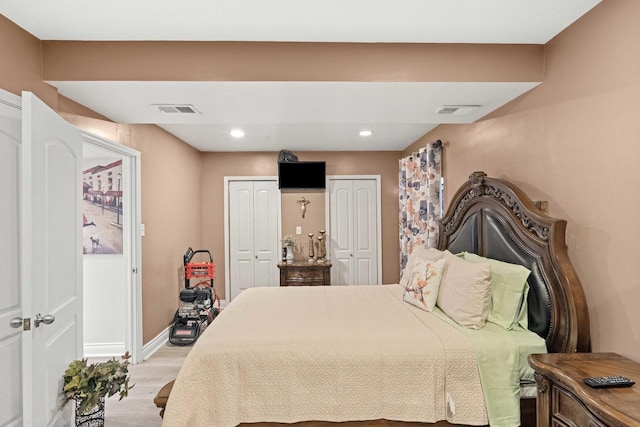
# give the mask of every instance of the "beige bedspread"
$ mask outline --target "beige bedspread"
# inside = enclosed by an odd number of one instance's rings
[[[437,318],[402,301],[402,287],[398,285],[378,286],[253,288],[242,292],[203,333],[188,356],[177,378],[167,405],[163,426],[234,426],[243,422],[295,422],[307,420],[339,421],[381,419],[430,422],[445,420],[454,423],[479,425],[488,423],[474,350],[468,339],[456,329]]]

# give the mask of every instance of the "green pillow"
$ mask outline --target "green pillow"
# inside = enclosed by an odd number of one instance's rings
[[[525,286],[522,297],[518,316],[517,320],[517,324],[523,328],[528,330],[528,316],[527,299],[530,286],[526,281]]]
[[[465,252],[464,259],[472,262],[485,263],[489,263],[491,267],[491,285],[492,293],[490,310],[486,320],[500,326],[509,331],[519,325],[527,328],[527,311],[526,300],[529,288],[526,281],[531,271],[521,265],[508,263],[484,257],[471,253]]]

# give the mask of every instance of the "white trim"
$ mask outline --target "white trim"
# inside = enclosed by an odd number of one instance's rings
[[[161,348],[168,342],[171,326],[169,326],[159,334],[146,344],[143,346],[143,350],[142,352],[143,356],[142,360],[146,360],[157,351]]]
[[[66,402],[50,422],[48,427],[66,427],[70,426],[74,424],[74,414],[75,412],[74,405],[70,399],[68,402]]]
[[[225,176],[223,190],[224,194],[224,244],[225,266],[225,300],[230,301],[231,294],[230,285],[230,256],[229,249],[230,245],[229,238],[229,201],[228,197],[229,193],[229,183],[232,181],[278,181],[278,176]],[[281,214],[281,191],[278,192],[277,211],[278,220],[277,229],[278,236],[282,235],[281,231],[282,227],[281,222],[282,215]]]
[[[11,93],[0,88],[0,103],[6,104],[10,107],[15,108],[21,111],[22,109],[22,100],[21,96]]]
[[[27,289],[25,278],[22,274],[24,264],[21,246],[25,235],[23,231],[22,211],[23,195],[21,190],[23,173],[21,164],[23,155],[22,136],[22,101],[21,97],[0,89],[0,107],[1,112],[0,133],[16,145],[17,157],[10,159],[4,157],[2,161],[17,162],[17,167],[13,176],[3,184],[9,185],[10,180],[16,179],[10,184],[15,186],[15,197],[11,197],[10,202],[19,204],[15,216],[11,219],[3,217],[3,221],[11,221],[11,225],[17,227],[18,231],[16,253],[8,256],[19,261],[14,270],[18,279],[18,297],[17,304],[11,307],[0,316],[4,319],[15,317],[31,317],[30,290]],[[5,399],[10,399],[16,403],[17,408],[10,404],[8,408],[12,411],[18,409],[17,414],[11,412],[2,415],[11,417],[17,425],[29,427],[32,425],[33,375],[31,375],[32,335],[35,331],[27,333],[19,332],[8,336],[8,327],[3,323],[1,332],[2,338],[2,347],[16,342],[19,350],[17,361],[9,356],[10,352],[3,352],[3,363],[8,363],[11,370],[18,373],[21,385],[18,389],[18,394],[9,398],[8,394]],[[4,279],[13,275],[3,275],[3,280],[0,286],[9,288]],[[5,262],[7,253],[3,246],[1,258]],[[6,144],[4,137],[1,144]],[[5,198],[1,203],[8,203]],[[8,389],[3,388],[3,393]],[[3,190],[8,187],[2,186]]]
[[[376,212],[377,216],[376,220],[377,258],[377,283],[378,285],[382,283],[382,243],[381,220],[381,175],[327,175],[326,180],[326,188],[328,192],[330,188],[329,180],[375,180],[376,182],[377,201]],[[325,225],[328,235],[331,236],[330,223],[330,197],[325,197]],[[328,247],[326,251],[330,252],[330,247]],[[326,242],[330,244],[330,239]]]
[[[120,356],[124,354],[126,350],[125,345],[122,341],[121,343],[116,343],[84,344],[84,357],[105,357]]]
[[[142,284],[141,235],[140,231],[141,217],[141,153],[127,146],[113,142],[99,135],[80,129],[83,141],[123,156],[123,185],[130,190],[130,196],[127,204],[131,212],[127,236],[123,236],[123,244],[128,244],[130,256],[125,259],[125,277],[127,278],[126,325],[125,351],[129,351],[132,357],[131,362],[135,364],[145,359],[140,357],[143,353],[142,338]]]

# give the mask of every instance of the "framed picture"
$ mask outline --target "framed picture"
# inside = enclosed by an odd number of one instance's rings
[[[122,224],[123,220],[123,202],[122,159],[85,159],[83,166],[83,198],[82,202],[83,208],[83,254],[122,254],[123,240]]]

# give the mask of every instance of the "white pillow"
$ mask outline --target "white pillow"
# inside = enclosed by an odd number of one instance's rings
[[[462,259],[452,254],[448,251],[445,251],[446,268],[439,289],[437,303],[441,310],[459,324],[472,329],[480,329],[485,325],[491,302],[491,268],[489,264],[483,263],[474,263]]]
[[[426,261],[422,259],[418,259],[414,262],[407,285],[403,295],[403,300],[424,310],[431,312],[435,307],[438,295],[439,288],[446,262],[444,258],[434,261]]]
[[[434,261],[443,258],[444,252],[434,248],[425,248],[421,246],[418,246],[413,249],[412,253],[408,257],[406,265],[399,283],[405,288],[407,287],[411,274],[414,265],[416,260],[429,261]]]

